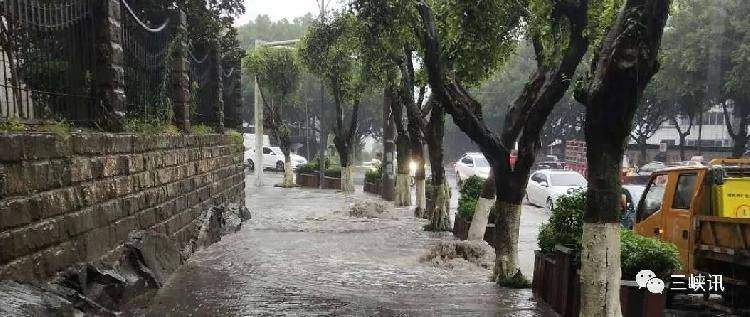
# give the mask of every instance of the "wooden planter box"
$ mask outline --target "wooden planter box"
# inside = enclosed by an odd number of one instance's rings
[[[304,187],[318,188],[319,186],[319,175],[317,174],[304,174],[298,173],[297,176],[296,183],[301,186]]]
[[[568,248],[558,245],[553,255],[544,255],[539,250],[535,251],[535,259],[532,286],[532,291],[536,298],[547,303],[553,310],[563,317],[579,317],[580,303],[580,280],[576,260],[576,253]],[[635,281],[621,281],[620,292],[621,309],[624,317],[656,317],[663,316],[666,305],[666,291],[661,294],[652,294],[646,288],[639,289]]]
[[[336,178],[325,176],[324,177],[322,184],[322,188],[327,189],[341,189],[341,178]]]
[[[382,194],[381,193],[381,184],[380,182],[376,183],[373,183],[365,182],[363,188],[364,191],[370,193],[378,195]]]
[[[457,214],[454,221],[453,232],[454,236],[462,240],[466,240],[468,237],[468,232],[471,225],[471,222],[464,219]],[[488,223],[486,229],[484,236],[484,241],[488,242],[488,244],[494,248],[496,244],[495,245],[494,235],[495,227],[494,223]]]

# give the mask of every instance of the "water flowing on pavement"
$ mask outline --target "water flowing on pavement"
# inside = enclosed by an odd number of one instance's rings
[[[434,267],[418,260],[429,243],[443,239],[454,239],[450,233],[431,233],[421,230],[426,221],[414,218],[409,208],[399,208],[393,218],[351,218],[346,211],[350,203],[366,194],[361,193],[348,197],[336,191],[294,188],[286,189],[268,186],[255,189],[248,177],[247,204],[254,216],[238,233],[224,237],[221,241],[195,254],[173,277],[152,301],[148,316],[275,316],[292,315],[315,316],[451,316],[545,316],[551,313],[534,301],[530,290],[499,288],[488,280],[490,271],[467,263],[450,269]],[[271,174],[268,183],[276,182]]]

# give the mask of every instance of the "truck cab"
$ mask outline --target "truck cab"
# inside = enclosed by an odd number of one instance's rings
[[[695,232],[691,230],[694,217],[700,213],[704,186],[699,186],[704,182],[708,170],[704,167],[677,167],[663,169],[652,173],[650,180],[642,196],[637,209],[634,230],[638,234],[659,239],[673,243],[678,248],[685,273],[689,274],[692,267],[691,247],[695,238]]]
[[[653,172],[637,207],[634,229],[635,233],[673,243],[679,251],[684,274],[722,275],[725,284],[730,284],[730,290],[722,295],[734,304],[745,303],[750,292],[750,159],[718,159],[710,162],[708,166],[682,166],[663,169]]]

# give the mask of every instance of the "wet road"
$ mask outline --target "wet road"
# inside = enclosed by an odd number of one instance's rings
[[[329,190],[285,189],[268,186],[257,189],[248,178],[247,203],[254,216],[238,233],[224,237],[221,241],[197,253],[174,276],[152,301],[148,316],[279,316],[292,315],[317,316],[547,316],[547,310],[540,307],[531,298],[531,291],[500,288],[488,281],[489,271],[467,263],[451,269],[437,268],[417,261],[428,243],[442,239],[453,239],[449,233],[429,233],[420,229],[427,222],[412,217],[408,208],[398,209],[396,217],[387,219],[350,218],[345,211],[354,198]],[[536,243],[528,234],[522,233],[521,266],[533,265],[533,252],[529,261],[523,260]],[[539,226],[530,224],[546,216],[538,209],[530,207],[529,217],[522,218],[522,231]],[[269,173],[269,184],[280,181],[279,176]]]

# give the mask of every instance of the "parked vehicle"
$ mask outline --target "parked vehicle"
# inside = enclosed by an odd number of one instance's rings
[[[561,170],[565,169],[566,165],[562,162],[556,161],[543,161],[545,162],[541,162],[535,163],[531,170],[533,171],[545,169],[557,169]]]
[[[667,166],[666,164],[662,162],[655,161],[646,164],[640,167],[638,171],[638,175],[649,175],[654,172],[668,167]]]
[[[267,146],[263,146],[263,168],[268,169],[283,170],[285,158],[282,151],[279,147]],[[245,163],[252,171],[255,167],[255,152],[253,149],[245,150],[244,157]],[[307,163],[307,159],[294,153],[290,153],[291,163],[292,168],[295,169],[299,166]]]
[[[559,196],[573,192],[575,190],[582,190],[586,188],[587,182],[585,178],[579,173],[574,171],[558,170],[540,170],[531,175],[527,185],[526,194],[526,198],[527,202],[534,205],[546,207],[550,211],[554,203]]]
[[[750,293],[750,224],[750,159],[718,159],[710,162],[708,166],[686,166],[670,168],[654,172],[636,211],[635,232],[644,236],[655,237],[675,244],[679,251],[684,274],[721,275],[726,289],[722,294],[729,305],[734,306],[741,304],[748,305],[747,298]]]
[[[478,176],[484,178],[488,178],[490,171],[490,165],[482,153],[476,152],[468,152],[454,163],[454,168],[457,175],[457,179],[459,183],[472,176]]]

